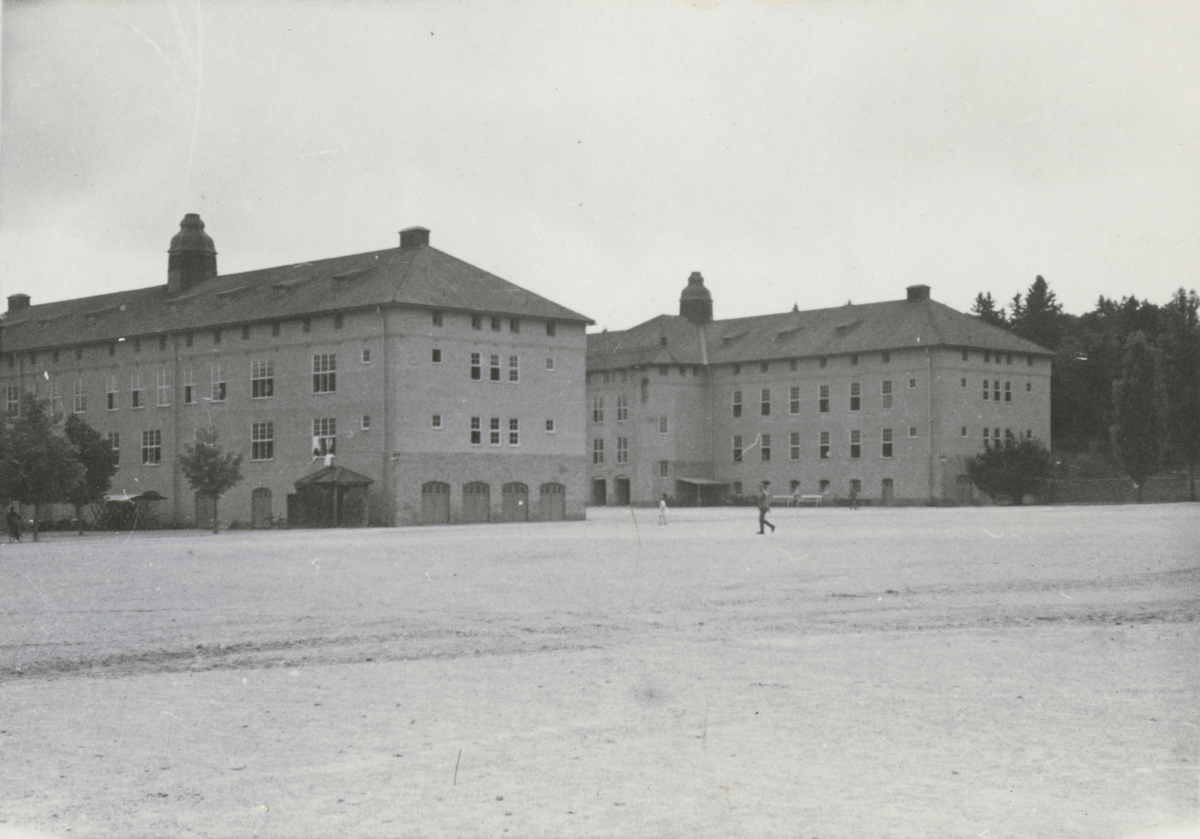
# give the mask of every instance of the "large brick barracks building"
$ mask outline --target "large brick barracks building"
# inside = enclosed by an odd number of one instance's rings
[[[630,329],[587,336],[589,473],[592,504],[655,503],[664,493],[683,503],[718,503],[732,496],[755,493],[761,480],[769,480],[773,496],[846,498],[854,488],[862,499],[876,503],[971,503],[974,494],[964,466],[969,457],[1006,439],[1034,437],[1050,446],[1050,351],[930,299],[929,286],[912,285],[903,300],[714,321],[712,297],[699,273],[693,273],[681,295],[679,315],[662,315]]]
[[[205,525],[212,507],[194,496],[178,465],[178,457],[202,429],[216,431],[221,448],[243,455],[243,480],[220,500],[220,522],[262,525],[288,512],[288,495],[323,486],[335,501],[322,523],[378,525],[583,518],[587,490],[584,397],[586,329],[590,319],[431,247],[424,227],[401,231],[400,247],[230,275],[217,274],[216,251],[198,215],[188,214],[170,244],[165,285],[35,306],[25,294],[12,294],[0,334],[0,384],[11,416],[30,392],[48,400],[55,415],[78,414],[111,442],[120,465],[113,489],[130,493],[157,492],[160,519]]]

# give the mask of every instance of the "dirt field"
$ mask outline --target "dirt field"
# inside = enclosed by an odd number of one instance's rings
[[[776,510],[777,533],[758,537],[754,510],[675,510],[662,528],[654,511],[592,510],[588,522],[355,531],[63,536],[0,548],[0,836],[525,837],[1107,837],[1200,835],[1200,507],[1193,505],[1002,509]]]

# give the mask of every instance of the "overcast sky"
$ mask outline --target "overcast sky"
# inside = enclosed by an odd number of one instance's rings
[[[28,292],[36,303],[165,283],[168,243],[186,212],[199,212],[216,244],[221,274],[397,246],[401,227],[428,226],[435,246],[618,329],[676,309],[690,271],[704,273],[718,318],[902,298],[907,284],[928,283],[936,300],[966,311],[980,290],[1006,301],[1042,273],[1070,313],[1090,310],[1098,297],[1134,294],[1164,303],[1176,287],[1200,287],[1200,3],[726,2],[699,9],[679,2],[292,2],[4,2],[0,115],[0,278],[4,294]]]

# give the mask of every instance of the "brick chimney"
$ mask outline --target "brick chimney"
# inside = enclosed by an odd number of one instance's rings
[[[8,312],[16,312],[29,306],[31,298],[28,294],[19,293],[8,296]]]
[[[930,300],[930,286],[923,284],[912,285],[907,287],[907,300],[910,301]]]
[[[197,213],[187,213],[181,223],[179,232],[172,238],[168,254],[168,290],[171,295],[182,294],[204,280],[217,276],[216,251],[212,240],[204,231],[204,224]]]
[[[400,231],[400,248],[403,250],[411,249],[429,245],[430,237],[430,231],[423,227],[411,227]]]

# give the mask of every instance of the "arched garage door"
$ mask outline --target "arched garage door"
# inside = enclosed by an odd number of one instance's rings
[[[463,494],[462,521],[467,522],[488,522],[490,517],[490,489],[488,484],[481,482],[472,482],[464,485]]]
[[[502,491],[502,521],[519,522],[525,522],[529,521],[528,506],[529,506],[527,485],[517,482],[503,484]]]
[[[421,514],[421,523],[426,524],[447,524],[450,520],[450,486],[446,483],[433,481],[422,485]]]
[[[540,486],[540,518],[545,521],[561,521],[565,519],[565,486],[558,483],[547,483]]]

